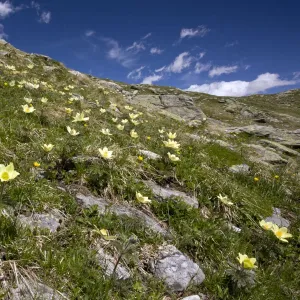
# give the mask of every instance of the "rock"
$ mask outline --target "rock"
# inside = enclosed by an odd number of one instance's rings
[[[160,110],[160,112],[165,114],[171,117],[179,120],[183,120],[188,122],[195,121],[199,121],[200,123],[206,120],[206,116],[200,109],[195,106],[192,98],[185,95],[163,95],[149,94],[143,95],[137,94],[131,101],[136,104],[155,110]],[[199,124],[196,125],[199,126]]]
[[[272,141],[263,139],[263,140],[260,141],[261,144],[264,144],[281,152],[282,153],[292,156],[300,156],[300,153],[285,146],[279,143]]]
[[[214,144],[215,143],[223,147],[233,151],[235,150],[234,146],[225,141],[221,140],[214,140]]]
[[[263,146],[254,144],[242,144],[250,149],[255,152],[254,153],[253,155],[250,155],[249,159],[256,162],[260,162],[270,164],[287,164],[287,160],[283,159],[280,155],[273,151],[272,150],[271,148],[264,148]]]
[[[287,140],[282,140],[281,143],[282,145],[296,149],[300,149],[300,140],[296,140],[291,139]]]
[[[276,130],[274,127],[270,126],[264,126],[258,125],[254,124],[256,125],[251,125],[243,127],[234,127],[228,128],[227,127],[226,132],[233,133],[239,133],[243,132],[260,137],[268,137],[276,132]]]
[[[206,300],[207,298],[205,295],[201,294],[199,295],[201,296],[197,295],[193,295],[182,298],[181,300]]]
[[[0,43],[1,45],[5,45],[9,43],[4,40],[5,39],[0,39]]]
[[[290,222],[286,219],[282,217],[281,218],[281,213],[280,209],[276,208],[274,208],[273,211],[273,215],[270,217],[268,217],[264,220],[267,222],[271,222],[279,226],[280,227],[287,227],[287,229],[290,225]]]
[[[168,245],[166,246],[162,246],[159,248],[158,257],[156,261],[153,265],[153,272],[156,277],[164,281],[171,291],[178,292],[183,291],[192,283],[196,284],[200,284],[204,281],[205,277],[204,273],[199,266],[181,252],[173,245]]]
[[[71,97],[75,98],[77,102],[78,101],[83,101],[84,99],[84,97],[82,95],[74,93],[72,93]]]
[[[150,159],[156,160],[161,159],[161,156],[153,152],[146,150],[139,150],[139,152],[145,156]]]
[[[145,226],[149,228],[155,232],[163,235],[167,235],[167,231],[160,225],[159,221],[154,218],[149,216],[145,213],[135,208],[125,204],[116,203],[116,204],[110,202],[104,199],[99,197],[95,197],[91,195],[84,195],[80,193],[76,193],[76,198],[77,202],[86,208],[96,205],[98,208],[100,214],[104,214],[106,212],[110,212],[115,214],[119,216],[127,216],[131,218],[139,219]]]
[[[51,66],[43,66],[43,70],[46,72],[51,72],[58,69],[57,67]]]
[[[60,222],[65,218],[57,211],[53,211],[50,213],[43,213],[45,214],[34,213],[30,216],[20,215],[17,218],[20,223],[21,226],[25,225],[28,226],[33,229],[37,227],[38,228],[43,229],[47,229],[52,233],[56,232],[59,227],[60,227],[61,223]]]
[[[253,120],[254,122],[259,123],[267,123],[266,119],[262,117],[263,118],[258,118]]]
[[[69,70],[69,74],[70,73],[82,80],[87,80],[89,79],[88,76],[78,71],[73,70]]]
[[[87,156],[81,155],[79,155],[74,157],[71,159],[75,162],[79,162],[86,163],[90,164],[94,162],[100,161],[102,159],[99,157]]]
[[[41,283],[35,282],[31,280],[19,279],[19,281],[16,288],[12,288],[9,292],[9,299],[14,300],[30,300],[34,299],[49,300],[56,300],[69,299],[60,293],[49,287]]]
[[[195,134],[188,134],[188,133],[185,135],[192,139],[196,141],[201,141],[201,137]]]
[[[165,200],[172,197],[178,197],[184,202],[189,205],[193,207],[198,208],[199,204],[197,198],[189,196],[186,194],[182,192],[172,189],[168,188],[164,188],[158,185],[152,181],[144,181],[144,182],[152,191],[154,195],[164,200]]]
[[[122,92],[123,88],[119,85],[113,82],[110,81],[100,80],[101,79],[97,80],[97,82],[100,86],[113,90],[120,92]]]
[[[221,103],[226,103],[226,99],[218,99],[218,102]]]
[[[233,173],[237,173],[246,174],[250,172],[250,167],[246,164],[242,164],[238,165],[234,165],[229,168],[229,171]]]
[[[96,256],[98,260],[99,264],[103,269],[106,275],[108,276],[112,276],[114,268],[116,263],[116,259],[107,253],[106,254],[102,248],[98,246],[96,250],[97,250],[97,252]],[[118,280],[125,280],[131,277],[129,270],[119,263],[115,271],[115,275]]]
[[[9,52],[5,51],[0,51],[0,56],[9,56]]]

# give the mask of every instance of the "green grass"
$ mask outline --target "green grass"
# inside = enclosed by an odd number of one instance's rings
[[[216,136],[207,134],[205,125],[194,130],[183,123],[158,115],[149,114],[143,107],[134,106],[136,110],[144,114],[138,119],[144,121],[136,127],[129,122],[123,131],[117,130],[116,125],[120,120],[129,117],[122,96],[114,91],[100,87],[95,78],[80,79],[71,74],[57,62],[45,60],[38,56],[28,56],[36,66],[30,71],[27,67],[29,62],[13,53],[5,62],[20,71],[28,70],[27,74],[21,73],[15,74],[1,66],[0,89],[0,163],[5,165],[12,162],[20,175],[9,183],[3,183],[4,191],[0,201],[0,209],[9,213],[0,213],[0,243],[3,256],[0,267],[10,285],[14,284],[14,275],[10,263],[14,262],[20,272],[29,272],[46,284],[66,294],[71,299],[150,299],[161,299],[165,296],[176,299],[181,296],[202,292],[212,299],[299,299],[299,292],[299,214],[300,187],[296,176],[286,167],[271,169],[248,161],[247,154],[240,150],[242,143],[255,143],[258,139],[241,134],[235,137]],[[204,283],[199,286],[191,286],[181,295],[169,292],[162,282],[151,276],[149,261],[156,249],[164,243],[170,243],[201,265],[206,275]],[[96,196],[104,197],[110,201],[129,204],[139,209],[147,210],[168,226],[173,238],[160,236],[142,225],[140,221],[111,214],[99,215],[97,208],[82,209],[73,196],[57,187],[74,185],[86,188]],[[94,244],[100,242],[115,258],[119,253],[119,247],[134,235],[139,240],[133,252],[120,261],[129,265],[132,272],[132,278],[125,282],[119,282],[106,276],[97,262]],[[52,234],[46,230],[32,230],[19,226],[16,217],[19,213],[46,212],[57,209],[66,216],[59,230]],[[290,232],[294,235],[288,244],[281,243],[272,233],[263,230],[258,224],[261,219],[271,215],[273,206],[281,208],[283,216],[291,220]],[[151,192],[141,181],[149,179],[195,196],[200,204],[198,209],[189,207],[178,199],[156,201]],[[244,253],[256,258],[258,267],[255,271],[255,286],[239,289],[235,280],[238,253]],[[214,139],[225,139],[236,147],[238,151],[232,151],[213,142],[192,141],[185,133],[192,133]],[[166,135],[158,132],[160,128],[177,133],[181,146],[178,152],[163,146]],[[205,97],[204,110],[209,116],[217,117],[219,112],[211,109],[221,105],[215,97],[199,94],[199,98]],[[44,87],[34,90],[17,86],[20,80],[31,81],[35,78],[52,84],[53,89]],[[90,118],[86,125],[70,122],[74,119],[65,113],[65,106],[74,109],[72,116],[83,111]],[[251,173],[246,175],[228,173],[228,166],[244,163],[251,165]],[[95,228],[100,229],[104,228],[117,237],[117,243],[104,241],[99,235],[92,233]],[[68,103],[68,90],[64,96],[60,92],[68,85],[74,85],[73,93],[82,95],[84,100]],[[138,159],[139,149],[150,150],[162,156],[160,160]],[[36,111],[32,114],[25,114],[20,106],[25,104],[24,97],[31,97]],[[106,146],[113,151],[114,157],[110,162],[100,158],[98,149]],[[154,201],[146,207],[135,200],[136,191],[148,196]],[[227,206],[217,199],[218,194],[226,195],[235,205]],[[182,159],[177,163],[170,162],[167,155],[168,150]],[[81,133],[77,137],[69,136],[65,126],[70,126]],[[48,154],[40,147],[45,144],[54,143],[54,149]],[[52,72],[43,72],[44,64],[60,68]],[[139,135],[138,139],[131,138],[129,133],[134,127]],[[78,161],[74,157],[99,157],[94,160]],[[232,224],[242,229],[241,233],[234,232],[227,224]],[[109,109],[110,102],[117,103],[119,112]],[[108,136],[101,133],[102,128],[109,128],[112,134]],[[43,96],[50,100],[45,105],[38,100]],[[233,122],[230,116],[223,115],[223,120]],[[146,86],[141,93],[153,93]],[[99,108],[103,107],[108,110],[101,115]],[[36,161],[41,164],[40,169],[33,166]],[[295,171],[299,166],[299,161],[295,160]],[[117,123],[112,122],[112,117],[118,117]],[[15,86],[5,85],[13,80]],[[168,92],[169,87],[161,87],[163,91]],[[259,181],[255,182],[253,177],[258,177]]]

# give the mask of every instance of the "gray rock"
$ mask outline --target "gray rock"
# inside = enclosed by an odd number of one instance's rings
[[[19,279],[19,283],[16,288],[12,288],[9,292],[10,296],[9,299],[14,300],[31,300],[35,299],[48,300],[56,300],[69,299],[60,293],[49,287],[41,283],[35,282],[31,280]]]
[[[155,182],[151,181],[144,181],[144,182],[152,191],[154,195],[164,200],[165,200],[172,197],[178,197],[187,204],[193,207],[197,208],[199,205],[197,198],[189,196],[186,194],[182,192],[172,189],[168,188],[164,188],[156,184]]]
[[[145,156],[150,159],[156,160],[161,159],[161,156],[153,152],[146,150],[139,150],[139,152]]]
[[[50,213],[43,213],[45,214],[34,213],[30,216],[20,215],[17,218],[21,226],[27,226],[33,229],[34,228],[47,229],[51,232],[53,233],[57,231],[57,229],[61,226],[60,221],[64,219],[64,217],[57,211],[53,211]]]
[[[9,56],[9,52],[5,51],[0,51],[0,56]]]
[[[287,227],[287,229],[290,225],[290,222],[286,219],[282,217],[281,216],[281,210],[277,208],[274,208],[273,211],[273,215],[270,217],[268,217],[264,220],[267,222],[271,222],[279,226],[280,227]]]
[[[245,144],[243,145],[247,147],[254,151],[253,155],[250,155],[249,159],[256,162],[260,162],[270,164],[279,165],[283,164],[287,164],[287,160],[282,158],[280,155],[273,151],[272,152],[272,148],[264,148],[263,146],[254,144]]]
[[[86,208],[95,205],[97,206],[100,214],[104,214],[105,212],[109,212],[114,213],[119,216],[129,216],[127,217],[138,219],[145,224],[145,226],[149,228],[155,232],[163,235],[167,235],[167,231],[160,225],[159,221],[154,218],[149,216],[145,213],[135,208],[125,204],[116,203],[116,204],[110,202],[104,199],[99,197],[95,197],[91,195],[84,195],[79,192],[76,196],[76,201]]]
[[[281,152],[282,153],[292,156],[300,156],[300,153],[285,146],[277,142],[263,139],[263,140],[260,141],[261,144],[268,145],[268,146],[277,150]]]
[[[113,271],[116,263],[116,259],[107,253],[100,247],[98,246],[96,250],[97,250],[97,252],[96,256],[98,260],[99,264],[103,269],[105,273],[108,277],[113,275]],[[121,280],[125,280],[131,277],[129,270],[119,263],[115,271],[115,275],[117,279]]]
[[[0,43],[1,45],[5,45],[9,43],[4,40],[5,39],[0,39]]]
[[[233,173],[237,173],[246,174],[250,172],[250,167],[246,164],[242,164],[238,165],[234,165],[229,168],[229,171]]]
[[[103,87],[113,90],[120,92],[122,92],[123,88],[119,85],[115,83],[110,81],[102,80],[98,79],[100,80],[97,80],[97,83],[102,87]]]
[[[51,72],[59,68],[52,66],[43,66],[43,70],[46,72]]]
[[[188,296],[181,299],[182,300],[202,300],[205,298],[200,298],[200,296],[196,295],[190,295],[192,296]]]
[[[270,126],[264,126],[258,125],[254,124],[256,125],[251,125],[243,127],[234,127],[228,128],[227,127],[226,132],[233,133],[239,133],[243,132],[260,137],[268,137],[276,132],[276,130],[274,127]]]
[[[199,266],[181,252],[173,245],[169,245],[160,247],[157,260],[153,265],[153,272],[156,277],[164,281],[167,286],[174,292],[184,291],[191,283],[197,284],[201,284],[204,280],[205,276],[203,272]]]
[[[234,146],[225,141],[221,140],[214,140],[214,144],[215,143],[223,147],[233,151],[235,150]]]

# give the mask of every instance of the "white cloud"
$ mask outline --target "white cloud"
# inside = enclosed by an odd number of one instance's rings
[[[203,63],[197,62],[195,66],[195,73],[198,74],[202,73],[203,72],[207,71],[211,68],[211,64],[209,63]]]
[[[147,34],[143,37],[142,38],[142,39],[146,39],[149,38],[152,34],[153,33],[149,33]]]
[[[236,41],[229,43],[229,42],[225,44],[225,47],[231,47],[235,46],[239,44],[239,43],[236,39]]]
[[[9,1],[4,1],[6,2],[0,2],[0,18],[4,18],[9,16],[11,14],[15,12],[15,8],[14,7]]]
[[[293,76],[295,76],[292,78],[296,79],[300,77],[300,71],[296,71],[298,72],[293,72]]]
[[[154,47],[150,49],[150,53],[153,54],[162,54],[164,50],[161,49],[156,47]]]
[[[133,66],[136,60],[135,56],[130,52],[125,51],[122,47],[120,47],[118,42],[112,39],[108,38],[103,38],[103,39],[110,48],[107,54],[108,58],[113,59],[117,61],[123,66],[127,68],[129,68]]]
[[[136,80],[140,79],[142,76],[142,71],[145,67],[146,66],[141,66],[141,67],[134,70],[129,73],[128,72],[127,78],[131,79]]]
[[[0,26],[0,39],[5,39],[9,36],[4,32],[4,27],[1,23]]]
[[[158,69],[155,69],[155,72],[163,72],[161,71],[165,70],[166,66],[164,66]]]
[[[180,36],[181,40],[182,39],[186,37],[190,38],[193,37],[198,36],[203,37],[211,30],[204,25],[201,25],[196,28],[189,28],[191,29],[185,28],[181,29]]]
[[[96,32],[92,30],[88,30],[85,32],[85,36],[88,37],[90,37],[94,35],[95,33]]]
[[[254,94],[265,91],[271,88],[282,86],[294,85],[300,81],[294,80],[284,80],[280,79],[279,74],[264,73],[258,76],[255,80],[251,81],[242,81],[240,80],[227,82],[223,81],[219,82],[214,82],[209,84],[197,85],[192,85],[186,90],[189,91],[201,92],[219,96],[242,96]]]
[[[51,18],[51,12],[49,11],[47,12],[46,11],[42,12],[42,13],[39,20],[41,23],[45,23],[48,24],[50,22]]]
[[[34,1],[31,1],[31,7],[37,10],[38,12],[40,9],[40,4]]]
[[[145,50],[145,47],[143,43],[141,42],[134,42],[132,45],[126,48],[126,51],[131,51],[135,53],[137,53],[143,50]]]
[[[173,63],[170,64],[166,69],[167,71],[175,73],[181,73],[184,69],[188,68],[193,60],[193,56],[192,58],[189,54],[189,52],[183,52],[176,57]]]
[[[205,56],[206,52],[204,51],[205,52],[200,52],[199,55],[200,60],[201,59]]]
[[[141,83],[142,84],[152,84],[152,83],[160,80],[164,77],[161,75],[150,75],[152,76],[145,77]]]
[[[209,75],[209,77],[220,76],[218,75],[225,74],[229,74],[237,71],[238,70],[238,66],[234,65],[236,66],[226,66],[214,67],[210,70]]]

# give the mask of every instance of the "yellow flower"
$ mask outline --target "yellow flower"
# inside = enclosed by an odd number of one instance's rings
[[[147,136],[147,140],[151,140],[151,137],[149,136]]]
[[[140,193],[136,192],[136,197],[137,201],[144,204],[149,203],[151,203],[151,200],[144,196]]]
[[[29,64],[28,66],[27,64],[27,68],[32,69],[34,68],[34,65],[33,64]]]
[[[117,122],[118,118],[112,118],[112,120],[115,124]]]
[[[5,68],[9,70],[15,71],[16,70],[15,66],[11,65],[6,65]]]
[[[272,230],[274,225],[274,223],[270,222],[266,222],[265,220],[261,220],[259,223],[259,224],[263,229],[268,230]]]
[[[43,151],[49,152],[53,149],[54,145],[52,144],[45,144],[41,147],[45,150]]]
[[[275,175],[274,177],[275,179],[279,179],[279,175]]]
[[[169,141],[163,141],[163,142],[165,146],[166,147],[175,149],[179,149],[180,145],[180,144],[175,141],[174,141],[170,139],[167,140]]]
[[[63,95],[67,94],[65,92],[61,91],[59,91],[59,94]]]
[[[106,109],[102,108],[100,110],[101,113],[105,113],[106,111]]]
[[[69,91],[69,87],[64,87],[65,92],[66,91]]]
[[[132,123],[136,126],[140,124],[140,122],[136,120],[131,120]]]
[[[103,129],[101,130],[102,134],[107,135],[113,135],[111,134],[109,129]]]
[[[131,120],[133,120],[139,117],[139,114],[137,114],[129,113],[129,116]]]
[[[71,114],[73,110],[74,109],[69,108],[65,108],[65,112],[68,114]]]
[[[26,88],[33,89],[38,89],[39,88],[39,84],[34,83],[36,84],[34,84],[29,82],[26,82],[25,85]]]
[[[8,83],[6,82],[4,82],[4,86],[8,86]]]
[[[69,85],[68,88],[70,89],[74,89],[74,86],[73,85]]]
[[[71,129],[68,125],[67,127],[67,131],[68,131],[70,135],[75,136],[79,135],[80,133],[75,130],[76,129]]]
[[[139,161],[143,161],[145,159],[141,156],[137,156],[139,157],[137,158]]]
[[[293,237],[291,236],[293,235],[287,232],[289,230],[285,227],[283,227],[279,228],[276,224],[274,224],[272,230],[275,235],[280,241],[285,242],[289,242],[285,239]]]
[[[122,131],[124,129],[124,125],[119,124],[115,127],[117,127],[117,129]]]
[[[35,162],[33,163],[34,167],[40,167],[40,163],[39,162]]]
[[[126,119],[124,119],[120,121],[122,122],[120,123],[124,124],[128,123],[128,120]]]
[[[10,81],[9,85],[12,87],[16,86],[15,85],[15,81],[13,80],[11,81]]]
[[[169,132],[167,135],[169,139],[175,139],[177,135],[178,134],[174,133]]]
[[[130,136],[133,138],[138,138],[138,136],[137,131],[136,133],[134,129],[133,128],[130,132]]]
[[[104,149],[98,149],[102,158],[107,159],[112,159],[113,157],[113,151],[109,151],[107,147],[102,148]]]
[[[2,182],[6,182],[13,179],[17,177],[20,173],[19,173],[14,170],[14,166],[13,163],[10,163],[10,164],[6,166],[2,164],[0,164],[0,181]]]
[[[89,120],[89,117],[84,117],[84,113],[83,112],[81,113],[76,113],[76,116],[72,118],[75,119],[71,122],[84,122]]]
[[[108,230],[104,229],[101,229],[100,232],[103,236],[108,236],[109,234]]]
[[[27,105],[22,105],[23,111],[26,113],[33,113],[35,110],[33,106],[29,106],[26,104]]]
[[[256,259],[254,258],[250,258],[245,254],[243,254],[239,253],[239,257],[237,257],[238,260],[241,265],[246,269],[250,269],[257,268],[257,266],[255,266]]]
[[[47,104],[48,100],[46,97],[42,97],[41,100],[41,102],[45,104],[46,102]]]
[[[170,153],[169,151],[168,153],[167,153],[170,160],[174,162],[179,161],[180,161],[180,158],[175,155]]]
[[[164,129],[160,129],[157,131],[161,134],[163,134],[165,132]]]
[[[110,107],[109,105],[110,109],[116,110],[115,109],[117,108],[117,104],[113,103],[110,103]]]
[[[133,110],[133,107],[127,105],[123,107],[127,110],[131,110],[129,111]]]
[[[32,98],[30,98],[24,97],[25,102],[29,103],[28,104],[32,103]]]
[[[259,181],[259,178],[258,177],[254,177],[254,181],[257,182]]]
[[[220,200],[220,201],[226,205],[230,205],[229,206],[234,204],[234,203],[228,200],[228,196],[227,195],[223,196],[220,194],[216,197]]]

